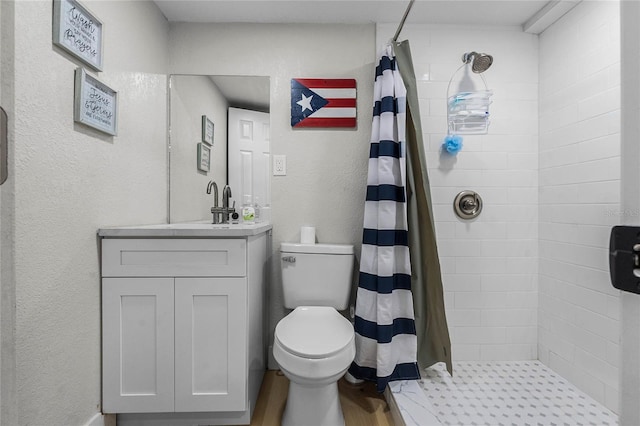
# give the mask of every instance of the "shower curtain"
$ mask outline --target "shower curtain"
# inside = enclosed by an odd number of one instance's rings
[[[382,392],[389,381],[420,378],[418,365],[423,369],[439,362],[445,362],[448,370],[452,375],[451,348],[444,308],[444,301],[420,119],[416,83],[408,40],[387,47],[377,66],[374,88],[374,107],[360,271],[355,310],[356,356],[349,370],[354,377],[376,382],[378,391]]]
[[[417,88],[409,41],[405,40],[394,44],[397,63],[407,91],[407,119],[406,130],[407,152],[407,198],[409,241],[412,268],[411,287],[413,294],[418,350],[418,363],[421,369],[439,362],[444,362],[452,375],[451,345],[445,313],[442,281],[435,232],[429,181],[428,177],[418,102]]]
[[[374,106],[364,218],[362,250],[360,265],[359,284],[356,297],[355,322],[356,356],[349,370],[354,377],[376,382],[378,391],[383,392],[389,381],[420,378],[416,357],[417,343],[411,289],[411,269],[408,242],[405,182],[406,178],[405,143],[406,91],[396,64],[390,44],[378,62],[374,87]]]

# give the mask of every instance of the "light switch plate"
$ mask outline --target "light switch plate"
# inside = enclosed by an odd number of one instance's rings
[[[286,175],[286,155],[274,155],[273,158],[273,175],[276,176],[282,176]]]

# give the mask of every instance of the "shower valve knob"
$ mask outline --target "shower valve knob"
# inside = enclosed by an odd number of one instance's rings
[[[454,208],[454,211],[459,218],[467,220],[472,219],[478,216],[482,210],[482,200],[479,194],[473,191],[465,190],[467,191],[461,191],[456,197],[453,204]]]

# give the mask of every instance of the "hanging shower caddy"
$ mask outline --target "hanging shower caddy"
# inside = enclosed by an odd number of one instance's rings
[[[493,91],[489,90],[485,80],[481,73],[490,67],[493,61],[491,56],[483,53],[472,52],[464,54],[462,58],[463,64],[455,71],[450,80],[447,89],[447,109],[448,135],[471,135],[486,134],[490,123],[489,116],[490,118],[489,108]],[[452,82],[457,73],[466,66],[470,66],[472,71],[480,76],[484,85],[485,90],[472,90],[466,91],[463,90],[450,96],[450,90]]]

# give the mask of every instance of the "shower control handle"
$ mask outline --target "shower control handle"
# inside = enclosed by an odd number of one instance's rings
[[[461,206],[463,210],[472,211],[474,210],[477,205],[477,203],[475,199],[474,199],[467,198],[462,201],[462,206]]]
[[[482,200],[479,194],[473,191],[467,190],[459,192],[456,197],[453,204],[454,211],[459,218],[466,220],[472,219],[478,216],[482,210]]]

